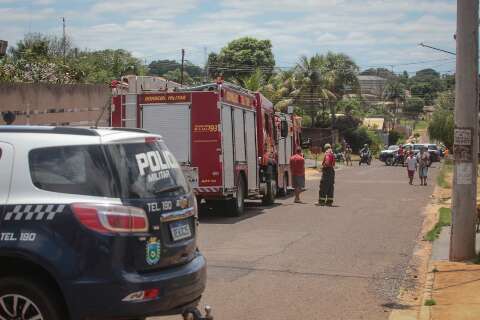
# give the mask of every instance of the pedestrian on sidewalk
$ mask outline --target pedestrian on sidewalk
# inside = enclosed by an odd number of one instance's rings
[[[322,206],[326,205],[328,206],[332,206],[334,201],[334,194],[335,172],[335,158],[330,144],[325,144],[325,156],[322,163],[322,177],[320,182],[319,199],[318,204]]]
[[[420,151],[421,152],[417,155],[417,159],[419,166],[419,176],[421,181],[421,185],[423,186],[427,186],[428,169],[430,165],[430,155],[428,151],[427,147],[423,146]]]
[[[290,166],[292,178],[292,185],[294,189],[295,196],[294,203],[301,203],[300,196],[301,192],[305,190],[305,161],[302,155],[302,149],[299,147],[297,147],[296,152],[290,159]]]
[[[407,167],[407,171],[409,179],[409,184],[412,185],[413,185],[413,183],[414,175],[417,169],[417,160],[414,156],[414,155],[413,151],[409,151],[408,154],[406,161]]]

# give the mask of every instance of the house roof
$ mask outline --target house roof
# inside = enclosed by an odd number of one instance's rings
[[[378,76],[364,75],[359,75],[358,78],[359,81],[387,81],[387,79]]]

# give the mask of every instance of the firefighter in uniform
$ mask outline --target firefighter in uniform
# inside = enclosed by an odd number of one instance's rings
[[[322,206],[332,206],[334,199],[335,168],[335,158],[330,144],[325,144],[325,155],[324,159],[322,163],[322,177],[320,183],[319,199],[318,204]]]

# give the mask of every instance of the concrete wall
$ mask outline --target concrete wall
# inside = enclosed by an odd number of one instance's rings
[[[21,83],[13,84],[0,84],[0,112],[13,111],[17,116],[14,124],[49,125],[93,125],[107,102],[109,103],[110,89],[108,85],[62,85],[37,83],[33,84]],[[108,109],[103,116],[99,125],[104,126],[108,125],[109,115]],[[0,118],[0,124],[4,124],[2,116]]]

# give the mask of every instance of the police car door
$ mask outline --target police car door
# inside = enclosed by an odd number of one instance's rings
[[[0,215],[4,215],[3,214],[5,207],[9,194],[10,189],[13,165],[13,152],[14,150],[12,145],[5,143],[0,141]]]

